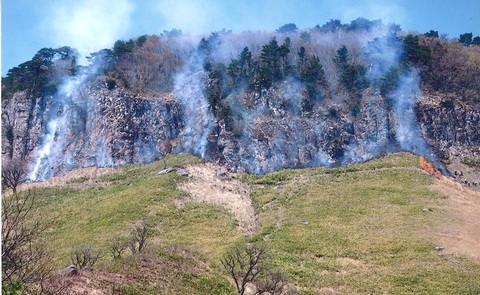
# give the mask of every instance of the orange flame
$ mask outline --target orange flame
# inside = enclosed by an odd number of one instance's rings
[[[436,178],[440,179],[442,174],[434,168],[434,166],[427,160],[422,156],[421,155],[419,159],[420,163],[420,164],[423,170],[430,174],[435,176]]]

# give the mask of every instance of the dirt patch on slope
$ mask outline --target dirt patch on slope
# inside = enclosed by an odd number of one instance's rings
[[[59,276],[55,281],[50,288],[57,291],[57,294],[74,295],[82,295],[86,294],[95,295],[103,295],[112,294],[113,285],[114,286],[129,282],[128,278],[124,275],[113,273],[100,272],[94,271],[96,272],[82,272],[80,275],[63,277]],[[115,292],[113,294],[121,294],[116,292]]]
[[[452,157],[451,163],[446,166],[451,175],[454,181],[459,183],[463,187],[475,191],[480,192],[480,167],[471,166],[471,167],[461,162],[461,159],[459,158]]]
[[[190,194],[187,201],[212,204],[221,206],[233,214],[240,227],[249,234],[253,234],[256,230],[258,226],[257,218],[249,195],[250,191],[248,186],[235,179],[221,168],[209,163],[198,165],[188,167],[187,169],[192,179],[181,187]],[[177,205],[181,206],[183,204],[179,203]]]
[[[209,264],[195,252],[180,246],[173,245],[161,251],[167,257],[154,255],[140,255],[133,257],[126,257],[116,262],[115,266],[116,272],[111,272],[95,270],[91,271],[82,271],[77,275],[58,275],[46,286],[52,290],[59,290],[51,294],[74,295],[83,295],[88,294],[101,295],[124,294],[155,294],[159,293],[166,294],[180,294],[181,287],[177,288],[184,284],[183,279],[186,274],[191,275],[194,279],[201,276],[214,277]]]
[[[452,221],[442,225],[432,233],[432,237],[439,241],[445,248],[442,252],[449,254],[459,254],[468,256],[480,260],[480,192],[470,190],[463,187],[458,183],[453,181],[450,178],[442,177],[436,180],[432,188],[448,197],[441,208],[445,215],[445,220]]]
[[[65,185],[76,187],[87,187],[96,181],[98,177],[114,172],[117,168],[105,167],[86,167],[82,168],[78,168],[57,176],[45,181],[31,182],[21,184],[18,189],[20,190],[24,190],[41,187],[56,186],[67,186]]]

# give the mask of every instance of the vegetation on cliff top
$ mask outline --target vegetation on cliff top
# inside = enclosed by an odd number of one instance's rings
[[[162,92],[172,90],[175,76],[190,58],[197,59],[209,75],[207,91],[210,104],[219,119],[225,118],[228,106],[223,100],[229,93],[247,86],[250,91],[260,92],[289,77],[293,77],[305,85],[304,108],[308,109],[312,100],[328,93],[326,86],[340,83],[351,95],[354,109],[360,90],[378,84],[384,91],[394,88],[398,72],[410,67],[419,68],[423,89],[453,94],[466,103],[479,103],[480,49],[479,38],[466,33],[455,39],[441,38],[436,30],[422,34],[414,34],[401,31],[400,26],[395,24],[385,25],[380,22],[359,18],[347,25],[337,20],[331,20],[323,25],[301,30],[294,24],[286,24],[274,32],[252,32],[234,33],[225,30],[211,33],[208,37],[198,39],[183,35],[179,30],[165,31],[160,35],[143,36],[125,41],[119,39],[111,49],[104,49],[91,54],[88,58],[92,65],[99,68],[98,74],[104,74],[109,88],[124,87],[136,92]],[[74,75],[79,73],[82,67],[77,64],[75,50],[67,47],[57,49],[43,48],[31,60],[9,70],[7,76],[2,78],[2,95],[7,99],[17,91],[27,91],[33,100],[42,95],[53,94],[64,75]],[[366,76],[370,68],[367,59],[378,54],[381,46],[388,46],[401,51],[399,66],[392,67],[377,80]],[[383,36],[366,43],[359,39],[374,35]],[[334,77],[324,78],[325,70],[338,73]],[[332,57],[337,67],[332,69]]]

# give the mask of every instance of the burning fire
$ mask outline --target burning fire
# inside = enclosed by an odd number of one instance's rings
[[[436,178],[440,179],[442,175],[439,171],[437,171],[431,163],[422,156],[421,155],[419,159],[420,163],[420,164],[423,170],[430,174],[435,176]]]

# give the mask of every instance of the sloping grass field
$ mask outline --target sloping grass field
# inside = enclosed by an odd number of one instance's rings
[[[155,236],[148,250],[151,264],[126,256],[121,261],[113,261],[106,253],[90,275],[93,281],[96,273],[118,273],[124,277],[107,288],[116,294],[234,294],[235,290],[226,273],[221,268],[220,259],[228,248],[239,243],[262,242],[268,250],[268,261],[271,266],[284,273],[289,282],[289,289],[301,294],[480,294],[480,261],[463,255],[446,254],[434,248],[440,244],[429,235],[442,224],[456,221],[448,219],[444,204],[447,197],[429,188],[436,179],[421,170],[417,156],[406,153],[397,153],[367,163],[338,168],[317,168],[280,171],[261,176],[241,175],[237,178],[248,185],[260,226],[255,235],[248,235],[238,227],[233,215],[225,209],[208,203],[192,203],[187,201],[187,193],[179,189],[179,184],[189,181],[188,177],[172,173],[157,175],[164,167],[163,160],[146,165],[120,167],[113,173],[93,179],[84,176],[62,186],[36,188],[37,203],[36,214],[54,222],[45,236],[56,252],[55,266],[59,269],[69,265],[69,252],[73,247],[83,244],[90,244],[108,254],[109,241],[116,236],[126,236],[131,225],[145,219],[155,225]],[[166,166],[179,167],[201,165],[202,161],[190,155],[183,154],[166,157]],[[423,212],[422,208],[430,208],[434,212]]]

